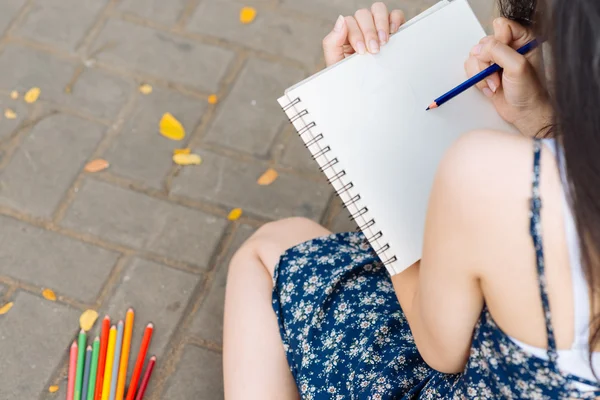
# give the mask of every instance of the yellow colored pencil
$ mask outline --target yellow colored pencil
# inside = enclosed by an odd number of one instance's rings
[[[117,330],[116,326],[113,325],[110,329],[109,336],[107,351],[105,367],[102,396],[101,400],[108,400],[110,395],[110,388],[113,365],[114,360]]]
[[[129,358],[132,334],[135,313],[133,309],[129,308],[126,315],[122,348],[119,370],[116,396],[115,400],[123,400],[124,394],[127,375],[128,362]]]

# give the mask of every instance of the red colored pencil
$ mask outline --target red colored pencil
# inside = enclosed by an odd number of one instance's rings
[[[140,389],[136,398],[136,400],[142,400],[144,396],[146,390],[156,361],[156,356],[152,356],[149,361],[144,377],[141,384]]]
[[[144,334],[140,347],[134,369],[133,375],[132,375],[127,394],[126,400],[134,400],[139,380],[142,372],[143,366],[146,356],[147,351],[150,344],[151,339],[153,332],[153,324],[149,323],[146,328]]]
[[[74,341],[70,349],[70,357],[68,377],[67,394],[66,400],[73,400],[74,394],[75,385],[78,353],[78,348],[77,341]]]
[[[110,318],[108,315],[103,318],[100,339],[101,339],[100,346],[97,375],[94,400],[101,400],[103,386],[105,367],[107,348],[110,329]]]

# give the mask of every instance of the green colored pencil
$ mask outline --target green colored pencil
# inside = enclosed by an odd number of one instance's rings
[[[96,382],[97,374],[98,361],[99,355],[100,341],[99,337],[96,337],[93,343],[92,360],[88,390],[88,393],[83,393],[83,396],[87,396],[85,400],[94,400]]]
[[[83,379],[84,367],[85,358],[86,346],[87,335],[83,329],[81,329],[78,339],[78,355],[76,372],[76,376],[74,396],[74,400],[81,400],[81,395]]]

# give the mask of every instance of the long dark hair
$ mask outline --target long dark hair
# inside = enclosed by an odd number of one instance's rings
[[[597,298],[600,291],[600,95],[600,0],[499,0],[502,14],[525,25],[531,26],[548,39],[552,56],[552,96],[555,112],[552,131],[563,147],[570,192],[570,199],[579,235],[583,266],[593,299]],[[592,302],[592,319],[590,341],[590,350],[597,348],[600,341],[600,313]]]

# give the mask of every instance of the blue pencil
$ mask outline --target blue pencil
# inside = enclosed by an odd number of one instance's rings
[[[466,81],[435,100],[426,110],[434,109],[439,107],[443,104],[467,90],[493,74],[500,71],[502,69],[498,64],[494,64]],[[538,47],[542,41],[534,39],[516,51],[523,56]]]
[[[124,328],[122,319],[117,326],[117,335],[115,349],[111,381],[110,389],[110,393],[109,400],[115,400],[119,370],[121,351]]]
[[[92,346],[88,345],[86,352],[85,364],[84,371],[82,388],[81,395],[81,400],[85,400],[85,399],[87,395],[89,380],[90,371],[92,355]]]

